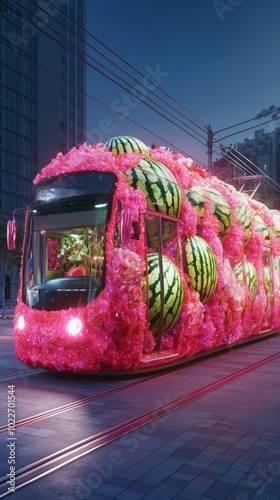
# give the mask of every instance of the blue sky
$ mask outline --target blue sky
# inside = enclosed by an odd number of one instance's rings
[[[149,82],[155,83],[153,91],[167,101],[166,95],[158,93],[158,88],[169,94],[203,122],[195,121],[204,130],[204,124],[211,124],[214,132],[255,116],[258,112],[272,104],[280,105],[280,4],[279,0],[203,0],[189,1],[145,0],[133,2],[127,0],[95,2],[87,0],[87,30],[144,75],[149,75]],[[147,144],[171,145],[206,163],[206,146],[202,144],[147,107],[144,102],[131,98],[127,92],[88,67],[87,72],[87,94],[107,104],[107,108],[90,98],[87,99],[87,142],[104,142],[112,136],[124,134],[137,136]],[[89,42],[130,73],[134,73],[89,36]],[[253,130],[227,139],[230,144],[254,135]],[[205,134],[182,117],[178,117],[204,137],[197,137],[204,143]],[[264,127],[271,130],[278,124],[279,120]],[[100,57],[90,49],[89,54],[101,61]],[[261,125],[262,120],[242,126]],[[114,114],[112,107],[119,109],[122,115]],[[177,109],[193,120],[181,107]],[[133,74],[142,83],[143,77]],[[137,82],[129,81],[134,88]],[[112,66],[112,71],[121,72]],[[107,68],[110,64],[103,60]],[[129,77],[121,75],[127,81]],[[165,108],[165,104],[158,102]]]

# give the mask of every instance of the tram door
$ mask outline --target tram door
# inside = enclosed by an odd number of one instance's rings
[[[180,249],[180,243],[178,235],[178,221],[174,219],[152,214],[145,214],[145,220],[147,259],[146,274],[143,289],[147,301],[148,319],[152,336],[148,339],[149,347],[145,349],[145,353],[156,355],[160,358],[174,355],[177,350],[178,342],[178,337],[172,328],[176,323],[180,315],[178,301],[182,302],[183,289],[181,285],[180,272],[182,259]]]
[[[266,248],[262,257],[263,263],[263,269],[264,287],[266,295],[266,307],[262,325],[262,329],[271,329],[272,316],[274,307],[274,290],[277,285],[276,278],[278,274],[275,269],[275,262],[273,262],[270,256],[270,249]]]

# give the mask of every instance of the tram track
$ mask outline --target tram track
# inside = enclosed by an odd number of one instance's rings
[[[17,378],[22,378],[26,376],[28,377],[37,375],[42,373],[46,373],[46,371],[41,369],[39,369],[35,371],[24,371],[15,373],[1,377],[0,378],[0,383],[5,382],[10,380],[14,380]]]
[[[72,402],[25,418],[17,421],[15,423],[17,429],[40,421],[83,406],[87,404],[114,394],[121,391],[138,386],[154,379],[166,376],[171,372],[182,370],[187,366],[183,363],[172,367],[167,367],[162,371],[155,372],[151,375],[144,375],[144,378],[129,383],[122,386],[115,387],[111,389]],[[18,377],[31,376],[43,373],[47,373],[46,370],[38,370],[33,372],[29,371],[18,372],[4,377],[0,377],[0,383],[5,381],[13,380]],[[0,426],[0,436],[6,433],[8,429],[8,425]]]
[[[274,361],[280,357],[280,352],[277,352],[209,383],[182,395],[165,404],[159,405],[152,409],[137,416],[126,420],[64,448],[39,460],[19,469],[16,473],[16,489],[23,487],[67,465],[76,460],[85,456],[133,431],[178,409],[204,396],[230,382],[249,373],[265,364]],[[7,478],[3,476],[0,480],[0,499],[10,494],[7,488]],[[118,389],[124,389],[129,386],[126,386]]]
[[[127,384],[123,386],[118,386],[103,392],[74,401],[65,405],[60,406],[23,419],[16,421],[15,425],[17,429],[21,427],[33,424],[44,419],[49,418],[85,405],[87,404],[106,397],[116,393],[136,386],[142,384],[146,381],[149,380],[149,381],[160,376],[161,375],[154,375],[147,377],[143,380],[138,380]],[[7,425],[0,427],[0,435],[6,433],[8,429]]]
[[[165,369],[163,372],[157,372],[149,376],[145,375],[144,378],[129,383],[122,386],[114,387],[111,389],[72,402],[25,418],[17,421],[15,423],[17,429],[25,426],[30,425],[48,418],[50,418],[65,412],[70,411],[114,394],[137,386],[153,380],[157,378],[168,376],[170,372],[180,371],[187,367],[185,363]],[[44,370],[39,370],[35,372],[26,371],[4,377],[0,377],[0,382],[14,379],[14,375],[20,377],[25,376],[36,375],[47,372]],[[0,436],[6,433],[8,429],[7,425],[0,426]],[[197,359],[201,361],[201,358]],[[276,352],[275,356],[277,356]]]

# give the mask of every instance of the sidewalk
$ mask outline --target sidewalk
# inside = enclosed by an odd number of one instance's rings
[[[280,500],[280,358],[275,358],[256,368],[152,422],[126,435],[35,482],[17,492],[17,500],[25,500],[27,496],[42,500],[58,498],[62,500],[138,500],[142,499],[149,500]],[[63,446],[69,445],[69,431],[75,429],[75,438],[78,439],[78,430],[91,433],[131,417],[133,412],[140,414],[157,405],[158,401],[169,402],[179,395],[201,387],[226,375],[279,352],[280,336],[274,336],[238,349],[232,349],[218,356],[206,358],[201,362],[188,365],[182,370],[171,372],[167,376],[150,381],[148,386],[142,386],[114,394],[103,401],[96,401],[71,413],[66,413],[35,425],[37,434],[21,435],[22,430],[18,429],[18,443],[22,448],[22,453],[30,462],[39,449],[44,456],[50,453],[49,443],[55,439]]]
[[[3,308],[3,302],[1,302],[0,313],[0,319],[5,319],[9,318],[9,319],[14,317],[15,309],[17,302],[16,300],[6,300],[4,304],[4,311]]]

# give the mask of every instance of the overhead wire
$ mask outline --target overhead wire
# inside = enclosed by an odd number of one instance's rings
[[[146,75],[143,75],[138,69],[134,67],[91,33],[83,27],[78,23],[76,24],[83,29],[85,33],[91,37],[121,61],[138,74],[144,79],[146,79]],[[232,159],[236,166],[242,169],[246,172],[251,174],[255,171],[248,166],[248,159],[237,151],[238,155],[233,152],[234,148],[231,148],[231,152],[234,159]],[[162,90],[159,86],[157,89],[181,107],[201,123],[208,129],[209,127],[205,123],[192,113],[180,103],[167,93]],[[87,43],[90,47],[109,62],[122,71],[131,78],[139,84],[137,80],[124,70],[117,65],[110,59],[90,44]],[[169,106],[186,119],[190,121],[186,116],[181,113],[168,103],[162,99],[149,89],[149,92]],[[249,128],[247,130],[261,126],[266,123],[274,120],[270,120]],[[251,119],[240,122],[239,125],[252,121],[257,119],[256,117]],[[202,128],[198,126],[195,122],[191,121],[192,124],[203,130]],[[228,130],[234,126],[230,126],[223,130]],[[254,168],[259,168],[250,161]],[[224,141],[225,137],[220,139],[225,145]],[[146,91],[146,86],[142,85],[145,89]],[[276,185],[277,183],[271,179]],[[69,17],[66,13],[63,14]],[[231,134],[226,137],[230,137]],[[266,177],[270,179],[267,175]],[[198,140],[197,138],[194,139]]]
[[[137,88],[137,89],[118,75],[105,66],[96,59],[84,51],[79,48],[79,52],[82,52],[85,58],[81,58],[77,53],[68,46],[69,40],[58,31],[49,25],[47,31],[42,29],[42,32],[69,52],[73,54],[80,59],[87,65],[96,71],[100,74],[114,83],[137,99],[139,99],[143,104],[151,109],[161,116],[205,146],[207,142],[203,142],[187,130],[182,127],[149,104],[141,99],[135,94],[135,90],[143,97],[174,118],[179,122],[206,141],[204,137],[171,113],[159,104],[154,102],[153,100]],[[97,64],[104,70],[122,82],[122,84],[118,82],[88,61],[88,57]],[[49,29],[50,29],[61,38],[63,38],[66,42],[66,46],[49,33]],[[138,83],[137,84],[143,87],[151,93],[151,91],[130,75],[128,76]],[[72,32],[77,38],[81,38],[78,34],[72,31]],[[30,14],[31,12],[25,7],[22,8]],[[82,38],[83,42],[87,45],[89,44]],[[126,88],[123,84],[128,85],[131,88]],[[122,72],[124,72],[122,68],[118,67]],[[152,93],[158,98],[159,98],[156,94]],[[59,22],[56,18],[55,22]],[[30,0],[31,3],[35,3]]]
[[[242,132],[250,130],[254,128],[261,127],[261,126],[271,122],[276,120],[274,119],[276,118],[272,118],[272,119],[266,121],[254,126],[250,127],[247,128],[242,130],[243,131],[238,131],[223,137],[219,140],[223,140],[234,135],[236,135],[242,133]],[[228,127],[225,129],[223,129],[223,131],[228,129],[232,127]],[[250,122],[252,120],[251,118]]]
[[[145,104],[147,105],[152,109],[169,121],[175,125],[183,130],[195,139],[201,142],[199,139],[183,129],[179,125],[175,123],[157,110],[156,110],[152,107],[146,103]],[[102,67],[109,72],[126,84],[130,85],[121,78],[119,76],[112,72],[98,61],[94,58],[91,57],[93,56],[88,56],[93,60]],[[149,100],[154,104],[158,106],[165,111],[166,111],[164,108],[153,101],[144,94],[138,90],[137,91]],[[113,64],[117,67],[122,71],[124,70],[110,60],[99,51],[98,52],[99,54],[106,58],[106,60]],[[61,43],[53,37],[48,33],[45,32],[46,35],[53,39],[56,43]],[[97,68],[93,67],[96,71],[100,72],[103,75],[108,78],[112,81],[112,79],[99,70]],[[61,37],[61,33],[51,28],[51,29]],[[134,79],[139,85],[139,82],[126,72],[125,72],[129,77]],[[71,19],[64,11],[61,11],[63,15]],[[71,52],[71,49],[60,44],[61,45],[67,50]],[[173,115],[171,114],[173,117],[182,123],[184,123],[183,122]],[[123,88],[124,87],[118,83],[114,81],[114,84],[115,83]],[[83,43],[88,44],[87,41],[86,43],[83,37],[82,39]],[[95,50],[97,50],[91,45],[89,46]],[[76,37],[77,33],[72,31],[72,34],[73,32]],[[82,27],[79,23],[75,23],[79,26]],[[127,88],[124,88],[127,91],[131,93]],[[74,51],[74,54],[77,58],[77,55]],[[131,65],[129,66],[135,70],[135,69]],[[239,167],[240,165],[240,157],[239,159]],[[28,9],[25,8],[25,9],[28,13]],[[99,40],[95,37],[92,37],[97,40]],[[134,93],[133,96],[137,98],[137,95],[136,97]],[[142,85],[145,89],[146,91],[146,87]],[[152,93],[157,97],[156,94]],[[203,145],[205,145],[206,146],[207,145],[203,143]],[[117,54],[112,51],[114,54]],[[169,112],[168,112],[167,110],[168,114],[170,114]],[[188,126],[183,124],[189,128]],[[200,133],[199,135],[202,137]],[[58,22],[57,18],[56,21]],[[83,62],[87,63],[86,61]],[[87,33],[89,33],[88,30]],[[109,47],[108,50],[110,50]],[[175,111],[178,112],[178,110]],[[123,59],[122,60],[125,62]],[[140,74],[143,76],[141,73]]]
[[[95,36],[83,27],[78,23],[76,24],[81,27],[87,35],[91,37],[121,61],[138,74],[144,79],[147,77],[137,69],[130,64]],[[254,169],[250,170],[250,167],[248,167],[248,161],[252,164],[254,168],[259,168],[251,162],[243,155],[239,152],[235,150],[239,154],[237,155],[232,152],[232,156],[236,159],[231,161],[234,161],[236,166],[242,169],[246,172],[252,174],[254,173]],[[189,110],[167,93],[157,86],[157,89],[181,107],[201,123],[208,129],[209,127]],[[112,64],[113,64],[130,77],[135,81],[138,81],[126,72],[106,56],[99,51],[91,45],[87,44],[103,57]],[[262,123],[244,130],[244,131],[261,126],[273,120],[267,121]],[[254,118],[240,122],[239,125],[252,121],[256,120],[258,118],[254,116]],[[186,119],[190,121],[190,120],[172,106],[171,106],[174,110]],[[192,121],[190,122],[202,130],[204,130],[199,126]],[[224,142],[224,139],[234,134],[231,134],[219,140]],[[149,91],[158,98],[160,98],[153,91]],[[223,130],[227,130],[235,126],[230,126]],[[161,100],[166,103],[169,107],[171,105],[165,101]],[[276,185],[277,183],[271,179]],[[69,17],[66,13],[63,14]],[[230,146],[227,143],[226,146]],[[231,148],[232,151],[235,148]],[[143,86],[145,89],[147,88]],[[268,176],[265,177],[269,178]]]
[[[207,168],[205,164],[200,160],[194,157],[194,156],[171,143],[169,140],[165,139],[153,131],[144,126],[140,124],[136,121],[126,116],[126,119],[143,129],[149,132],[149,133],[163,141],[173,148],[181,153],[186,156],[188,156],[206,168]],[[82,92],[85,96],[94,101],[111,110],[114,113],[123,116],[121,112],[111,108],[110,106],[100,100],[89,94],[85,92]],[[48,69],[36,61],[36,65],[48,73],[62,81],[68,82],[60,76]],[[32,58],[25,54],[24,53],[24,57],[32,61]],[[3,45],[10,49],[8,44],[4,42]],[[75,86],[73,87],[76,89],[79,87]]]
[[[227,159],[242,171],[251,176],[256,175],[256,171],[263,176],[266,183],[271,187],[279,192],[280,192],[280,188],[279,184],[270,177],[260,168],[255,164],[241,152],[230,145],[226,143],[221,142],[220,146],[220,150],[217,150],[219,155]]]
[[[119,55],[103,42],[86,29],[86,28],[76,21],[77,26],[81,28],[85,33],[96,41],[124,64],[126,65],[144,79],[147,79],[147,75],[145,75],[123,58]],[[199,118],[170,95],[161,88],[157,87],[159,91],[178,105],[193,117],[207,128],[209,127]],[[94,47],[87,42],[89,46],[112,64],[118,67],[121,71],[125,72],[125,70],[117,65],[112,60],[108,58]],[[165,101],[161,100],[167,105],[171,107],[182,116],[189,121],[195,126],[199,128],[202,132],[205,129],[201,127],[181,113]],[[147,89],[159,99],[161,98],[149,89]],[[64,11],[61,11],[65,16],[71,19]]]
[[[91,33],[87,29],[83,28],[86,34],[90,36],[107,50],[129,67],[134,71],[140,75],[141,77],[146,78],[146,76],[137,69],[130,64],[104,43]],[[189,109],[185,108],[182,104],[177,101],[169,94],[165,92],[162,88],[158,87],[157,89],[181,107],[201,123],[208,129],[209,127],[202,120],[192,113]],[[267,121],[262,123],[244,130],[244,131],[261,126],[273,120]],[[239,125],[258,119],[259,118],[255,117],[248,120],[245,120],[239,123]],[[111,62],[107,57],[102,54],[94,48],[97,52]],[[222,130],[227,130],[235,126],[230,126]],[[231,134],[225,137],[231,137],[230,136],[234,134]],[[82,27],[78,22],[77,25]],[[224,136],[221,141],[225,139]],[[246,160],[248,159],[242,155]],[[193,121],[192,123],[197,126]],[[179,113],[187,119],[185,116]],[[244,162],[244,168],[246,165]],[[251,162],[254,166],[256,165]],[[239,131],[235,133],[240,133]],[[201,127],[199,127],[202,131]],[[240,167],[240,162],[239,165]]]
[[[122,58],[115,52],[113,51],[96,37],[86,30],[84,31],[94,39],[117,57],[124,63],[126,64],[144,78],[146,77],[135,68]],[[249,169],[246,162],[244,162],[240,156],[236,156],[233,152],[232,157],[233,155],[232,161],[234,161],[235,165],[240,168],[244,171],[251,174],[255,171]],[[91,47],[104,57],[110,62],[112,63],[112,61],[99,51],[95,48],[90,45]],[[257,118],[251,118],[253,119],[243,121],[239,124],[247,123],[246,122],[255,120]],[[164,94],[171,98],[171,96],[164,92]],[[268,122],[264,122],[256,126],[260,126],[263,124]],[[205,123],[200,120],[204,125],[208,128]],[[192,113],[185,108],[188,113]],[[176,101],[181,107],[182,105]],[[160,87],[159,89],[161,92],[162,90]],[[152,93],[154,96],[155,94],[153,91]],[[131,77],[132,76],[125,72],[127,74]],[[180,113],[180,114],[186,118],[185,116]],[[193,121],[192,123],[197,126]],[[245,160],[247,159],[242,155]],[[179,113],[178,110],[175,111]],[[255,128],[254,126],[250,128]],[[228,129],[232,127],[228,127]],[[175,109],[174,107],[171,108]],[[194,118],[198,119],[197,117]]]
[[[100,55],[105,58],[108,62],[112,64],[133,80],[137,82],[138,85],[140,85],[146,90],[159,99],[174,110],[201,130],[204,130],[177,110],[175,108],[158,96],[144,85],[142,84],[131,75],[103,54],[90,44],[80,37],[84,44],[87,45],[94,50]],[[139,71],[131,65],[121,57],[115,52],[93,35],[80,24],[76,21],[77,26],[83,29],[84,32],[90,36],[129,67],[145,79],[146,77]],[[231,148],[231,153],[235,158],[234,163],[240,168],[250,173],[254,173],[254,170],[250,170],[250,167],[248,167],[248,159],[237,151],[238,157],[233,151],[234,148]],[[89,63],[88,64],[87,60],[82,59],[83,62],[91,67],[102,75],[128,92],[136,98],[143,102],[143,100],[138,97],[128,89],[114,80],[109,76],[105,74],[100,70]],[[156,87],[157,89],[186,111],[206,127],[207,131],[210,128],[207,125],[171,96],[165,92],[160,87]],[[172,114],[157,103],[156,103],[145,94],[137,89],[138,93],[143,96],[161,109],[162,109],[174,118],[185,126],[191,129],[195,133],[204,138],[194,130]],[[177,127],[181,128],[185,132],[199,142],[206,146],[207,144],[202,142],[202,141],[188,132],[179,125],[175,123],[167,117],[147,103],[143,103],[159,114],[164,118]],[[107,71],[124,83],[132,88],[132,90],[136,90],[131,85],[113,72],[107,68],[101,63],[91,56],[83,51],[82,52],[88,57],[89,57]],[[179,150],[176,146],[172,145],[167,141],[145,127],[144,127],[128,117],[125,118],[134,123],[144,129],[148,131],[162,140],[166,142],[176,149]],[[44,31],[44,33],[70,52],[74,53],[75,57],[79,57],[75,51],[71,51],[69,47],[62,45],[58,40],[51,36],[48,32]],[[116,110],[113,110],[112,108],[96,98],[87,94],[84,94],[110,109],[114,112],[120,114],[122,114]],[[48,30],[50,28],[61,37],[65,38],[61,33],[48,26]],[[71,19],[67,14],[67,13],[61,10],[62,15],[66,16]],[[29,14],[33,13],[24,7],[23,7]],[[225,138],[220,138],[218,142],[224,141]],[[201,161],[193,158],[201,164],[205,166]],[[259,168],[251,162],[253,168]],[[255,119],[253,119],[242,122],[240,124],[250,121]],[[78,37],[77,33],[72,31],[73,34]],[[217,151],[217,147],[213,144],[214,149]],[[240,156],[244,158],[246,161],[245,163]],[[230,147],[227,143],[225,147]],[[188,152],[187,155],[193,157]],[[36,4],[30,0],[33,5]],[[186,153],[180,150],[184,155]],[[42,68],[47,71],[47,68]],[[230,134],[228,137],[235,134]],[[218,152],[221,156],[221,151]],[[58,23],[60,22],[56,19],[55,19]],[[254,126],[249,128],[255,128]],[[78,50],[81,52],[81,49]]]
[[[230,160],[231,162],[233,157],[235,165],[243,170],[250,175],[256,175],[256,172],[259,172],[264,178],[265,182],[273,188],[280,192],[280,188],[279,184],[270,177],[260,168],[247,157],[239,150],[235,148],[230,145],[225,141],[225,137],[221,138],[217,132],[212,135],[218,135],[219,138],[218,141],[212,141],[215,148],[215,142],[219,142],[220,146],[220,150],[223,151],[223,148],[229,152],[229,154],[225,155],[219,151],[219,154],[223,156],[230,156]],[[251,129],[258,127],[275,120],[275,118],[262,122],[262,123],[256,126],[250,127],[238,132],[233,133],[226,137],[232,136]],[[254,119],[246,120],[247,122]]]
[[[196,161],[205,167],[207,166],[202,162],[194,157],[194,156],[181,149],[169,142],[165,139],[151,130],[132,119],[128,117],[125,118],[130,121],[141,128],[142,128],[171,146],[184,155],[188,156],[192,159]],[[84,95],[90,99],[93,100],[113,111],[113,112],[122,116],[122,113],[116,110],[112,110],[110,107],[110,106],[100,100],[85,92],[83,92]],[[58,75],[45,67],[39,63],[36,63],[38,67],[60,80],[66,82],[66,80],[62,78]],[[9,48],[9,47],[4,41],[3,45]],[[77,87],[73,88],[77,89]],[[29,60],[31,60],[30,57]]]
[[[220,153],[223,157],[227,159],[242,171],[246,173],[250,176],[255,176],[257,172],[262,175],[266,184],[280,193],[280,185],[269,176],[265,172],[239,151],[234,148],[227,146],[224,153]]]

